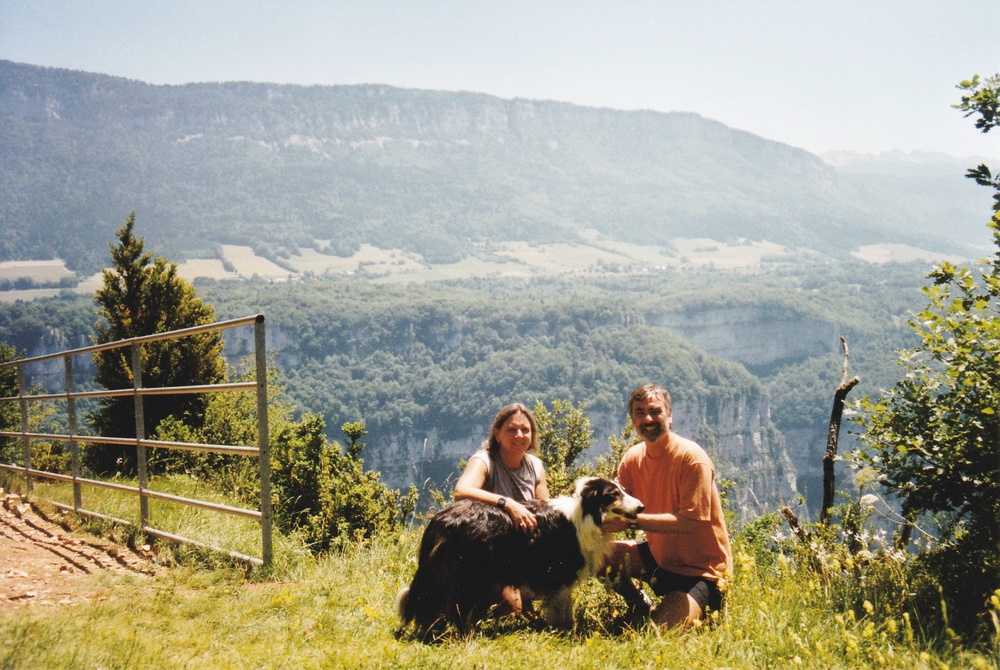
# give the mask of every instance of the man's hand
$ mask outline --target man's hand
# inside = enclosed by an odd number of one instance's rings
[[[616,533],[624,530],[629,526],[629,521],[626,519],[618,517],[614,517],[605,521],[602,525],[602,532]]]

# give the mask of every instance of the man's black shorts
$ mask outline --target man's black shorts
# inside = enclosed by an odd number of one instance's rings
[[[669,592],[683,592],[687,594],[697,602],[703,611],[721,611],[724,603],[724,599],[716,581],[701,577],[694,577],[682,575],[666,571],[659,566],[653,556],[646,542],[638,542],[637,548],[645,569],[647,580],[656,596],[662,596]]]

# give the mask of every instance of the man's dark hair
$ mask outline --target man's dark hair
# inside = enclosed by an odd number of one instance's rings
[[[650,398],[658,398],[663,401],[668,415],[672,415],[672,408],[671,399],[668,391],[660,386],[653,384],[646,384],[634,390],[631,394],[628,403],[628,411],[629,417],[631,417],[633,408],[636,403],[644,401]]]

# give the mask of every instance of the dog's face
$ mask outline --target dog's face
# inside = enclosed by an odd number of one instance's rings
[[[634,519],[644,508],[643,502],[628,494],[614,481],[602,478],[589,477],[582,478],[576,482],[575,495],[581,497],[584,513],[593,516],[598,525],[609,519],[617,518]]]

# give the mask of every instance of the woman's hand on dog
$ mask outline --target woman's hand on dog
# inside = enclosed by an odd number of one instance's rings
[[[529,511],[524,505],[516,501],[508,500],[506,504],[505,509],[511,517],[516,527],[526,533],[531,533],[537,528],[537,521],[534,514]]]

